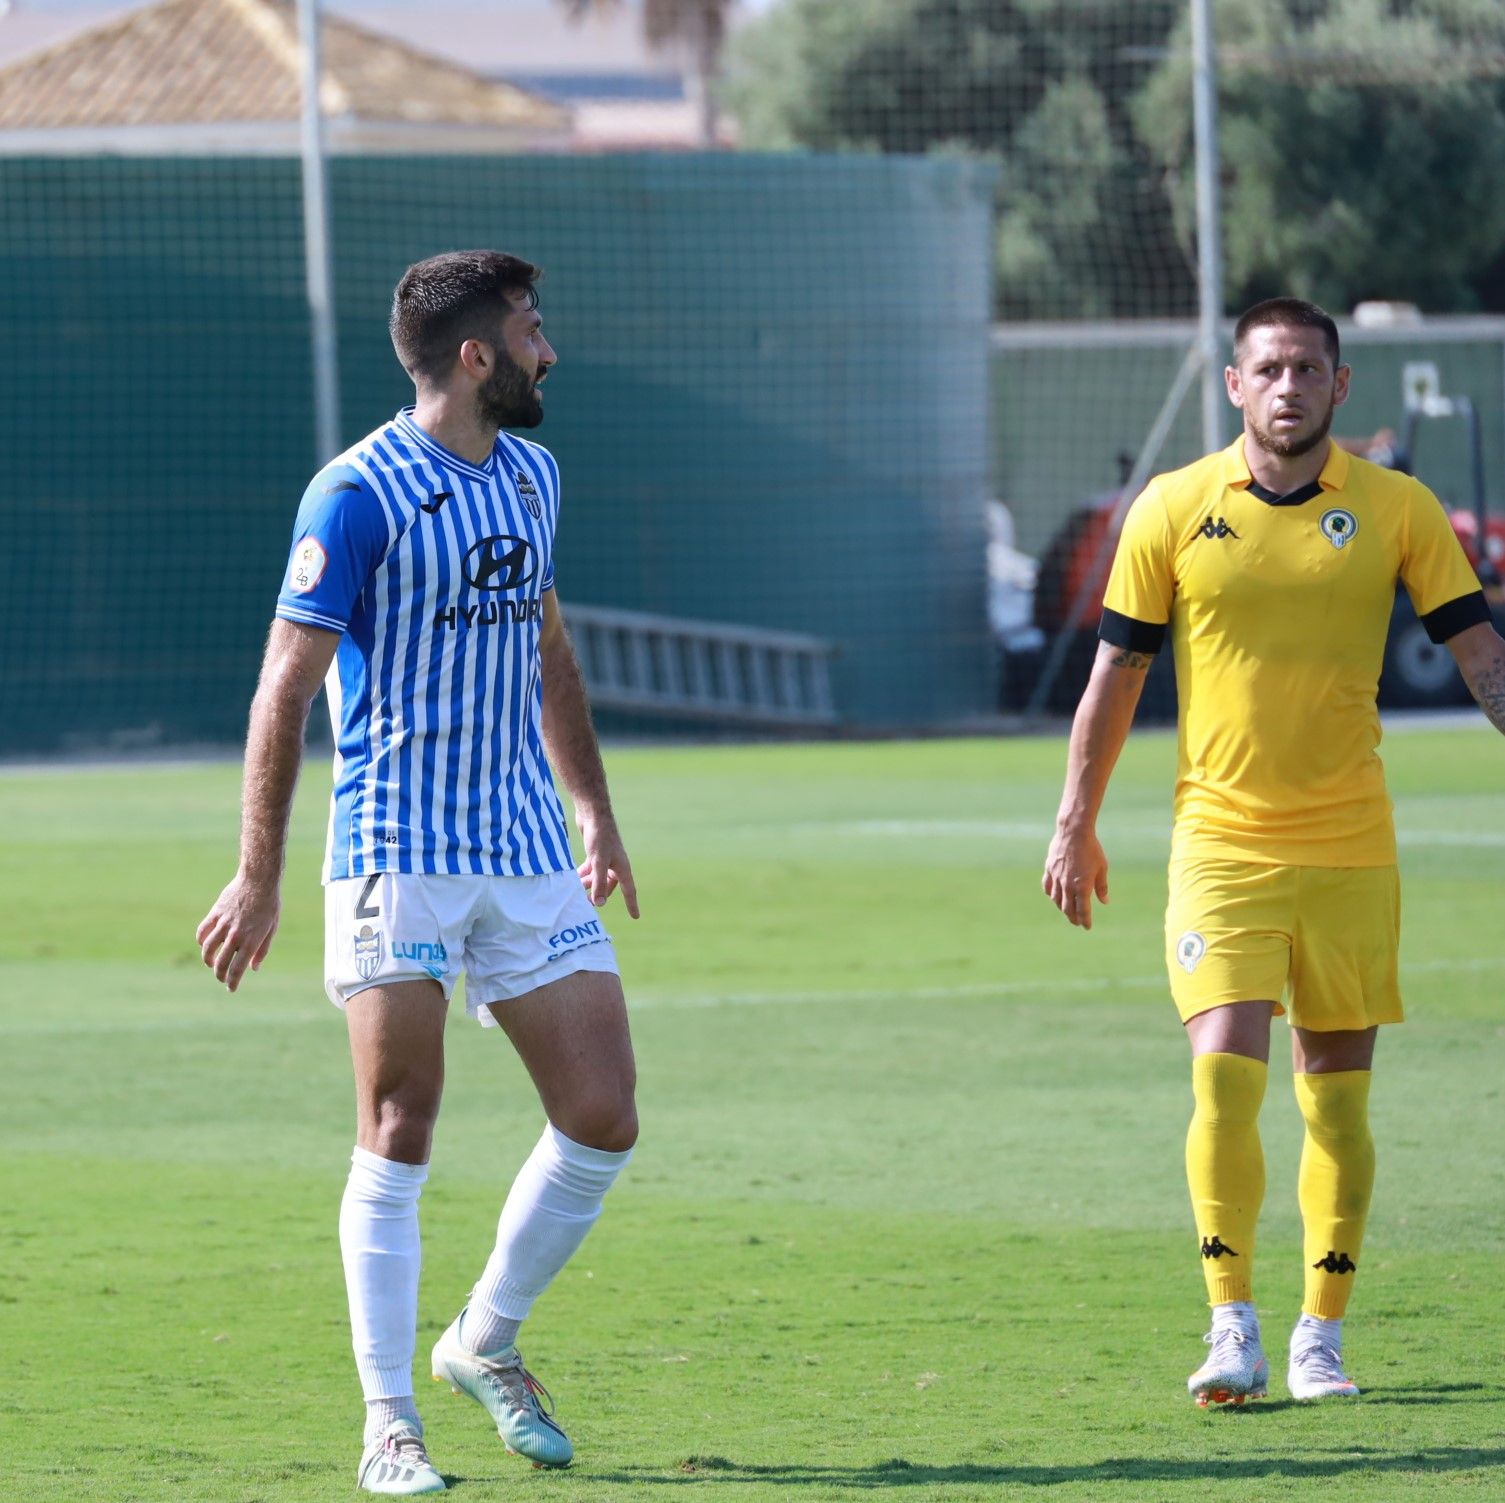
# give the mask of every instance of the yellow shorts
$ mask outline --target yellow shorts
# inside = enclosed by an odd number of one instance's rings
[[[1173,998],[1183,1021],[1216,1006],[1240,1001],[1274,1000],[1281,1014],[1288,999],[1291,1025],[1321,1031],[1359,1029],[1403,1020],[1398,974],[1400,895],[1398,873],[1394,866],[1345,868],[1274,866],[1235,861],[1193,858],[1172,861],[1166,923],[1166,955]]]

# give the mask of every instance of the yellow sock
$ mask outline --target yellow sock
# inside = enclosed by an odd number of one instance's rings
[[[1305,1289],[1303,1312],[1314,1317],[1336,1320],[1344,1316],[1354,1280],[1373,1187],[1375,1156],[1368,1120],[1369,1070],[1295,1075],[1295,1093],[1307,1126],[1299,1177],[1299,1199],[1304,1225]]]
[[[1210,1305],[1252,1300],[1255,1228],[1265,1189],[1265,1169],[1257,1122],[1266,1086],[1267,1066],[1262,1062],[1236,1054],[1212,1053],[1193,1057],[1194,1110],[1186,1143],[1187,1172]]]

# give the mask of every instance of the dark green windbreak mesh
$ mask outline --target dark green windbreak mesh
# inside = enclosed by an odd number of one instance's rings
[[[992,671],[985,602],[991,173],[958,160],[741,156],[619,158],[335,158],[330,164],[344,443],[360,438],[411,397],[384,330],[391,288],[408,262],[439,250],[489,244],[542,263],[546,330],[561,356],[540,438],[561,460],[565,499],[557,557],[560,599],[807,632],[834,640],[837,710],[852,725],[910,725],[963,718],[989,707]],[[0,575],[0,752],[235,742],[240,736],[300,494],[316,463],[297,163],[280,159],[0,159],[0,398],[9,439],[0,490],[7,542]]]

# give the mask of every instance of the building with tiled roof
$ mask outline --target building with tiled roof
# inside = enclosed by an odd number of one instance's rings
[[[277,154],[297,151],[302,63],[295,6],[288,0],[163,0],[77,34],[0,68],[0,152],[258,153]],[[569,109],[509,82],[488,80],[458,64],[328,13],[323,20],[320,94],[327,148],[333,151],[496,152],[568,149],[572,135]]]

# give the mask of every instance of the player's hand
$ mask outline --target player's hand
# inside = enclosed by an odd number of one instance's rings
[[[1072,924],[1089,930],[1092,926],[1092,895],[1106,904],[1109,899],[1107,858],[1095,834],[1091,831],[1079,832],[1058,829],[1048,851],[1042,885],[1044,892]]]
[[[253,881],[240,874],[224,889],[195,932],[204,962],[231,993],[235,992],[247,969],[259,970],[280,922],[280,884]]]
[[[593,905],[601,908],[619,887],[630,918],[636,919],[640,916],[634,879],[621,837],[611,816],[599,817],[577,809],[577,822],[582,838],[586,858],[577,866],[577,873]]]

